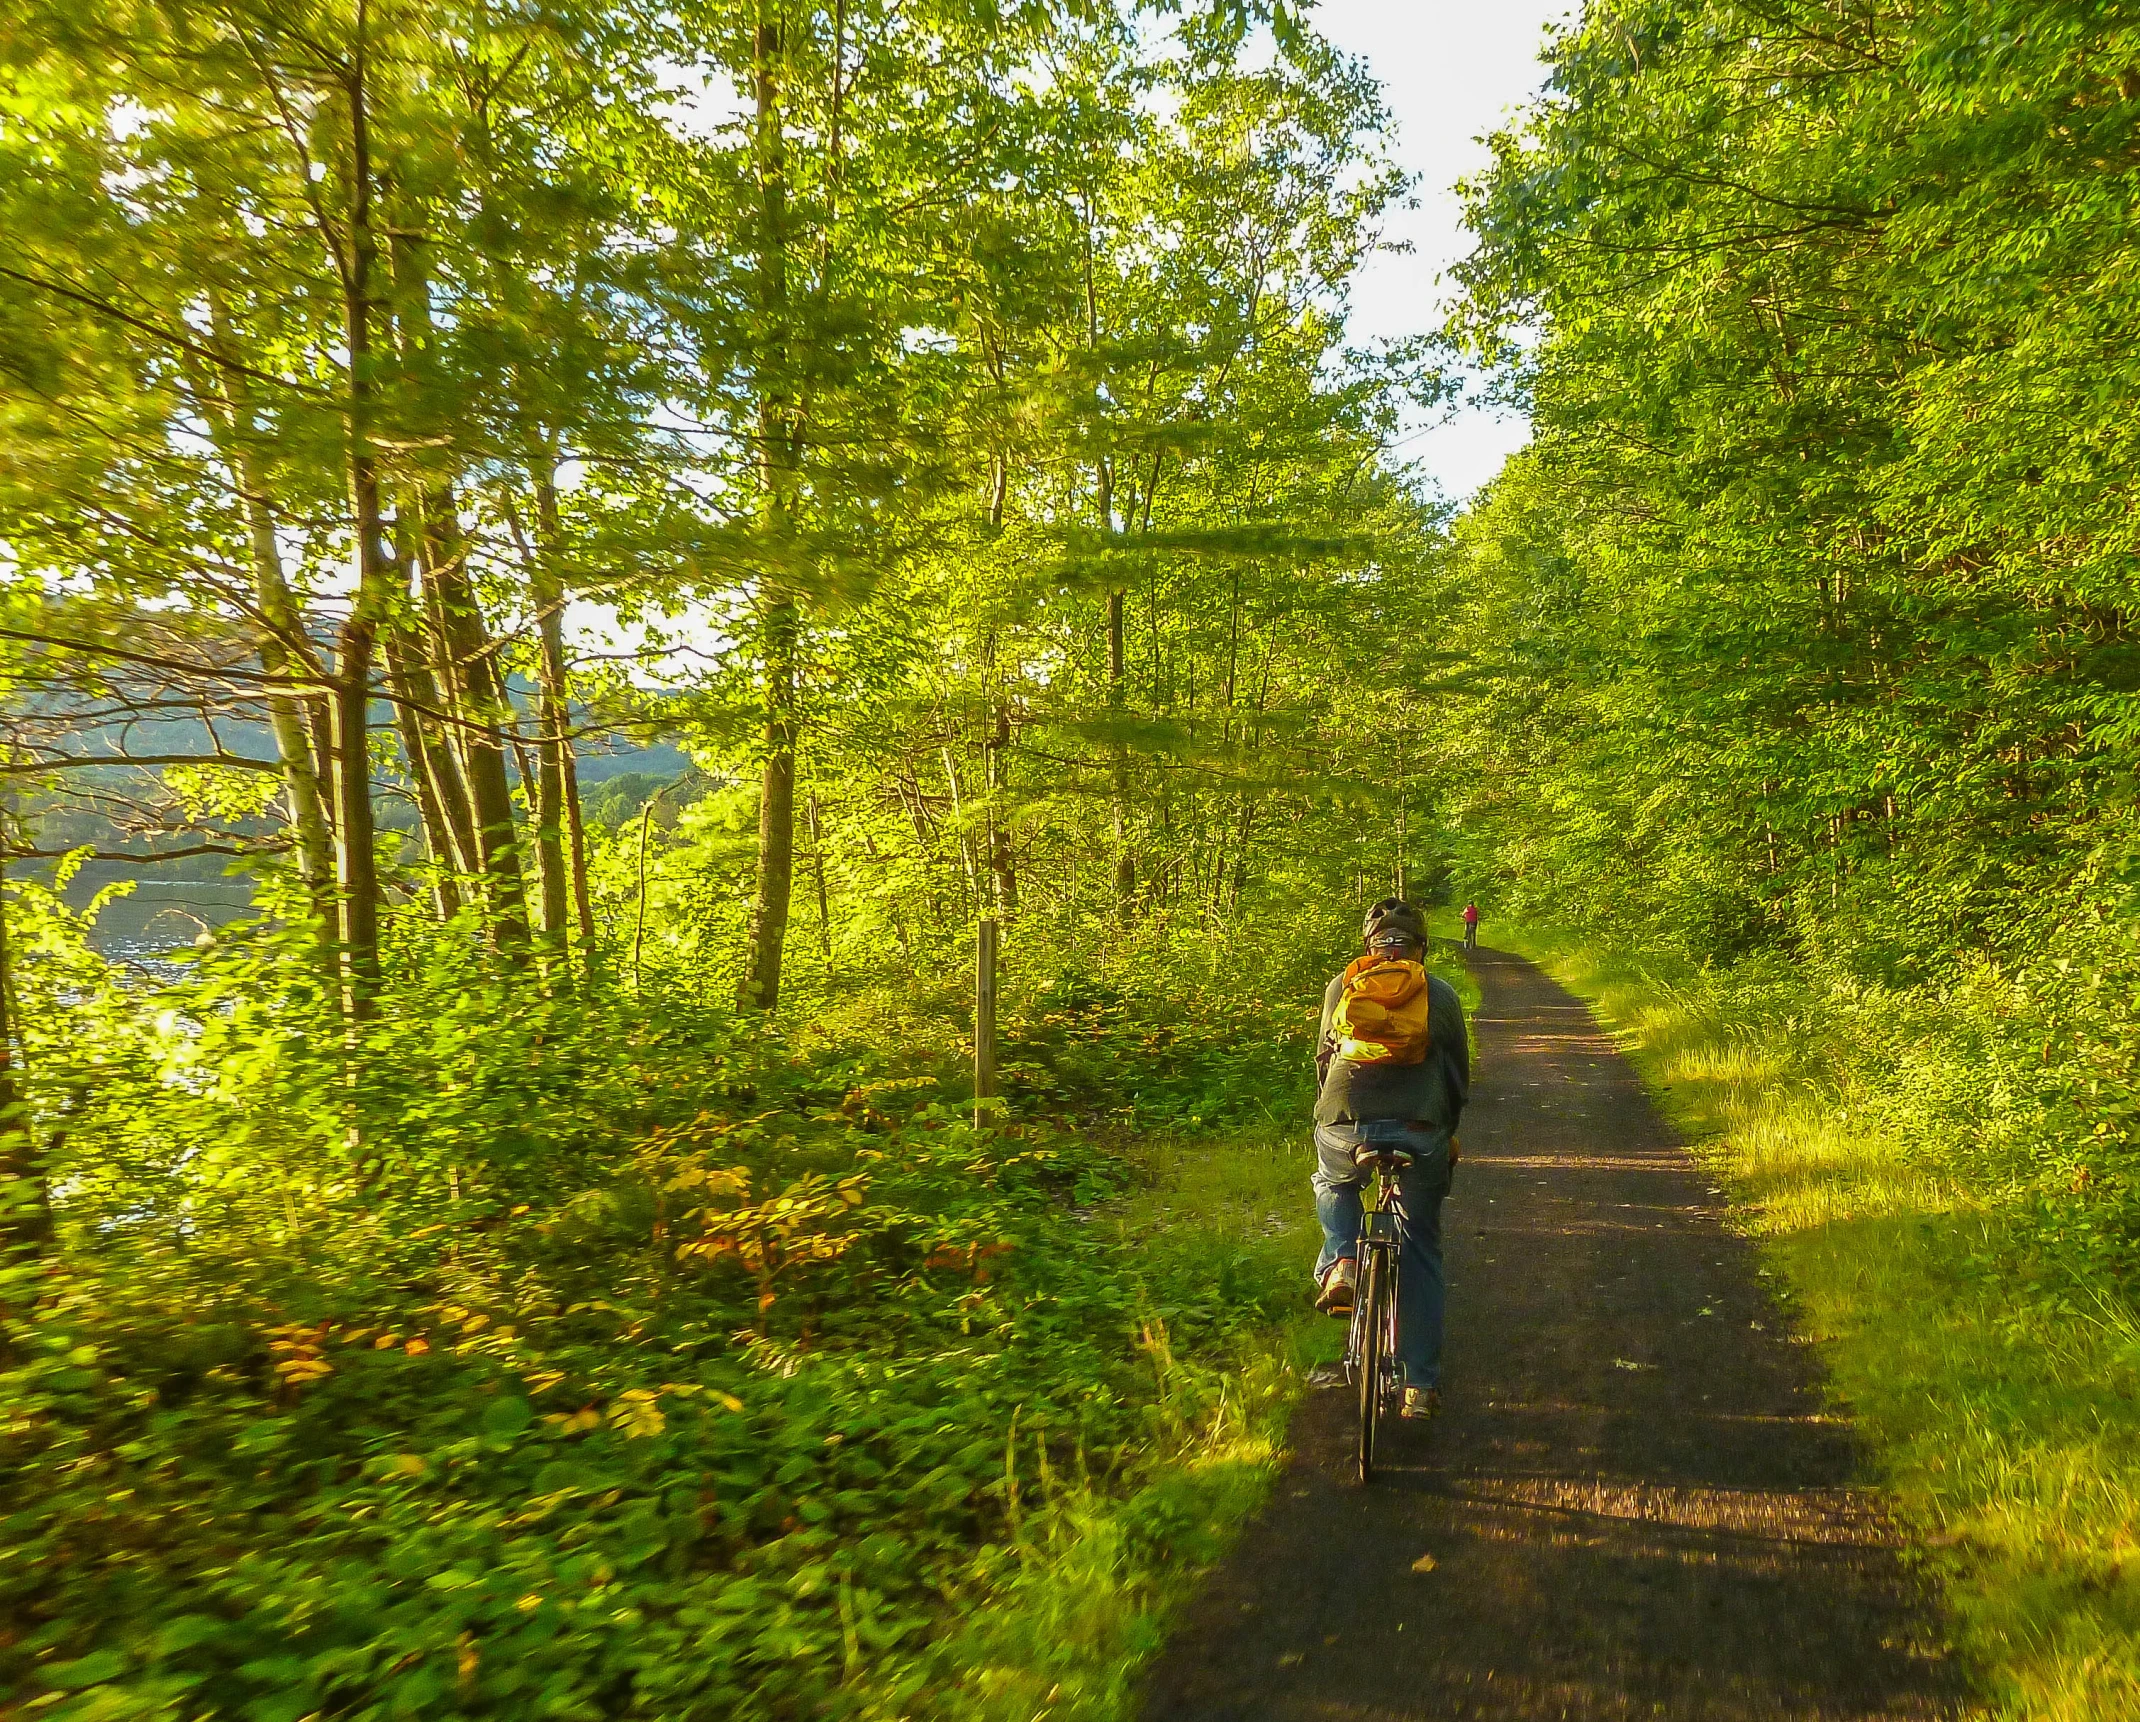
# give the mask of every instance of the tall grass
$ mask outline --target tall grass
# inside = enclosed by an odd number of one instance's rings
[[[1538,933],[1496,939],[1539,960],[1617,1032],[1666,1111],[1730,1190],[1739,1220],[1757,1238],[1801,1336],[1821,1349],[1835,1401],[1855,1419],[1876,1471],[1946,1596],[1959,1649],[1977,1668],[1994,1715],[2057,1722],[2140,1717],[2140,1329],[2114,1269],[2060,1200],[2059,1120],[1957,1004],[1830,993],[1775,967],[1723,972],[1605,949],[1577,935]]]
[[[1135,1680],[1201,1573],[1222,1556],[1266,1495],[1283,1457],[1284,1425],[1311,1368],[1333,1352],[1332,1324],[1314,1317],[1306,1298],[1315,1237],[1304,1135],[1269,1131],[1236,1135],[1158,1138],[1138,1145],[1139,1189],[1095,1220],[1144,1256],[1151,1305],[1143,1335],[1156,1386],[1141,1484],[1128,1497],[1097,1491],[1083,1475],[1050,1468],[1043,1445],[1005,1453],[1024,1511],[1017,1533],[983,1583],[988,1607],[943,1645],[944,1713],[960,1722],[1120,1722],[1132,1714]],[[1171,1342],[1175,1324],[1193,1325],[1212,1303],[1261,1309],[1271,1317],[1218,1357],[1187,1355]]]

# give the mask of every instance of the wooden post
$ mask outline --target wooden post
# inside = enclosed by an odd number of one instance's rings
[[[642,989],[641,957],[646,905],[648,832],[657,795],[649,798],[643,808],[638,848],[638,883],[635,928],[632,949],[632,963],[635,994]]]
[[[980,1102],[996,1097],[997,973],[999,923],[991,916],[978,922],[974,1051],[975,1127],[981,1127],[986,1113]]]

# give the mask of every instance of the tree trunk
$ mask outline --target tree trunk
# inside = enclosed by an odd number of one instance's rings
[[[503,732],[514,716],[468,569],[453,483],[442,479],[426,486],[418,498],[423,526],[416,545],[424,595],[432,624],[437,683],[456,722],[445,759],[457,769],[474,836],[468,874],[483,878],[492,939],[500,954],[512,961],[529,943],[525,899]],[[433,337],[426,241],[405,228],[394,235],[393,252],[396,320],[404,365],[414,370],[424,365]]]
[[[539,748],[533,752],[516,724],[508,738],[532,829],[540,826],[543,768],[538,764]],[[557,875],[559,852],[554,845],[546,850],[539,842],[533,847],[535,902],[539,913],[549,900],[563,901],[563,882]],[[538,953],[545,978],[554,982],[558,978],[552,927],[539,924],[534,928]],[[561,922],[554,929],[559,936],[562,932]]]
[[[564,787],[559,748],[554,737],[554,709],[546,695],[538,718],[532,802],[539,897],[539,943],[546,963],[562,979],[568,972],[571,929],[570,889],[565,859],[563,798]]]
[[[387,552],[371,420],[374,408],[374,291],[378,241],[372,225],[372,171],[368,110],[366,43],[359,37],[351,69],[349,210],[343,304],[348,362],[346,469],[358,578],[348,616],[337,633],[332,706],[336,752],[335,784],[337,859],[344,1012],[352,1022],[373,1016],[381,975],[378,945],[379,894],[370,785],[367,726],[376,631],[389,608],[392,560]]]
[[[1113,832],[1115,852],[1114,887],[1117,911],[1125,923],[1134,915],[1136,868],[1129,841],[1129,755],[1126,741],[1118,738],[1113,744]],[[1109,711],[1119,722],[1126,712],[1126,675],[1124,641],[1124,593],[1118,589],[1107,594],[1107,625],[1109,660]]]
[[[323,933],[332,913],[334,886],[333,839],[305,708],[319,697],[275,694],[268,701],[270,726],[284,773],[286,802],[296,843],[300,874],[306,884]],[[305,677],[314,669],[285,647],[284,641],[301,632],[294,604],[283,581],[272,521],[264,504],[249,498],[250,529],[260,604],[269,629],[260,642],[261,667],[271,676]]]
[[[532,591],[538,608],[543,743],[547,764],[554,765],[562,811],[563,874],[567,880],[584,964],[591,973],[596,957],[596,939],[589,884],[583,812],[571,736],[569,690],[562,638],[562,616],[567,594],[556,564],[563,538],[554,482],[554,461],[547,450],[538,448],[532,468],[536,487],[540,538],[530,562]]]
[[[819,913],[821,952],[829,967],[832,951],[829,917],[829,894],[824,857],[820,812],[816,793],[813,788],[808,795],[806,804],[809,834],[812,848],[811,854]]]
[[[202,364],[195,388],[213,437],[243,504],[254,571],[255,597],[263,627],[258,650],[263,670],[272,677],[315,680],[322,674],[283,572],[247,381],[242,369],[234,363],[235,337],[221,294],[208,296],[212,344],[222,367],[213,374]],[[271,691],[267,702],[271,731],[283,769],[286,801],[300,875],[310,898],[324,968],[330,969],[335,913],[333,838],[322,787],[324,759],[318,755],[307,709],[318,704],[320,696]]]
[[[49,1181],[15,1063],[14,977],[7,928],[4,864],[0,864],[0,1261],[11,1255],[39,1255],[48,1249],[52,1232]]]
[[[464,565],[465,551],[451,488],[442,486],[425,498],[422,569],[440,657],[439,680],[447,689],[456,724],[452,742],[474,828],[478,869],[486,884],[493,941],[501,954],[512,960],[527,948],[529,933],[503,730],[511,715],[494,649]]]
[[[568,745],[562,756],[564,804],[566,820],[572,896],[585,971],[591,974],[597,962],[598,948],[592,906],[583,813],[573,750]]]
[[[476,873],[474,833],[463,789],[438,719],[431,714],[439,709],[436,689],[418,644],[405,629],[394,627],[385,634],[384,649],[389,683],[404,748],[415,784],[428,849],[443,871],[436,888],[436,905],[440,920],[450,920],[461,908],[460,880]]]
[[[655,802],[660,798],[658,790],[642,808],[638,846],[638,884],[635,929],[632,947],[632,961],[634,992],[639,991],[641,984],[641,963],[647,894],[647,865],[649,830]]]
[[[758,852],[758,887],[751,918],[751,946],[739,996],[741,1003],[772,1011],[778,1004],[784,944],[791,901],[793,875],[798,613],[792,601],[775,605],[767,619],[762,779]]]
[[[762,606],[761,619],[764,678],[763,757],[756,890],[739,1002],[769,1011],[777,1007],[793,872],[795,754],[799,731],[798,680],[802,617],[793,597],[775,597]],[[761,341],[772,354],[786,353],[788,312],[786,164],[781,75],[784,44],[780,25],[766,16],[772,0],[760,0],[754,43],[754,155],[761,199],[756,250]],[[758,414],[761,526],[777,550],[791,538],[799,428],[793,402],[776,381],[761,389]]]
[[[993,733],[987,747],[988,858],[994,887],[994,901],[997,914],[1005,918],[1015,917],[1019,905],[1015,856],[1001,803],[1008,786],[1011,733],[1007,708],[999,697],[995,707]]]
[[[378,952],[378,888],[368,754],[368,724],[374,633],[370,621],[353,618],[338,631],[333,708],[337,739],[336,799],[337,813],[337,886],[339,898],[342,989],[345,1014],[355,1021],[372,1016],[381,973]],[[358,478],[352,473],[354,495]]]
[[[577,830],[579,821],[566,811],[566,796],[577,788],[569,769],[570,739],[569,701],[562,638],[563,584],[556,567],[561,526],[549,451],[537,450],[531,467],[537,502],[538,541],[529,560],[530,588],[536,611],[538,635],[538,689],[537,776],[534,784],[535,844],[539,864],[541,938],[547,961],[557,970],[559,981],[568,979],[574,873],[567,860],[568,830]]]
[[[330,844],[327,874],[330,892],[332,888],[335,808],[331,788],[336,766],[336,745],[331,700],[327,694],[308,696],[304,703],[304,718],[311,745],[322,814],[327,825]],[[335,914],[331,904],[326,918],[331,927]],[[322,666],[318,675],[323,683],[330,678]]]
[[[338,633],[332,710],[336,733],[337,881],[344,1009],[353,1021],[372,1016],[380,978],[378,946],[379,898],[368,742],[368,719],[376,627],[361,599]],[[352,510],[370,547],[359,554],[365,563],[379,562],[377,492],[369,459],[351,456]],[[377,568],[368,568],[359,583],[376,578]]]
[[[988,1109],[981,1103],[997,1097],[998,922],[992,917],[984,917],[977,926],[977,951],[974,1050],[974,1120],[976,1129],[984,1127]]]

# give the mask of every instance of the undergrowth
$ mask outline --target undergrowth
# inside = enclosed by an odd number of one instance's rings
[[[24,1714],[57,1719],[553,1718],[1116,1717],[1180,1590],[1261,1493],[1293,1386],[1310,1236],[1304,1151],[1262,1122],[1306,1078],[1304,1010],[1214,999],[1189,1020],[1129,978],[1049,975],[1008,1001],[1005,1105],[977,1122],[964,1092],[958,1013],[923,985],[855,992],[786,1027],[763,1027],[666,986],[531,1002],[432,975],[354,1045],[311,1032],[302,994],[264,984],[292,966],[239,936],[170,986],[118,985],[88,957],[67,910],[19,896],[26,936],[72,991],[29,1035],[43,1112],[57,1118],[54,1247],[6,1268],[0,1288],[0,1689]]]
[[[1619,1033],[1668,1112],[1726,1181],[1807,1337],[1820,1345],[1835,1396],[1848,1408],[1921,1553],[1939,1577],[1957,1637],[2000,1715],[2066,1722],[2140,1716],[2140,1326],[2130,1301],[2122,1174],[2103,1131],[2072,1128],[2073,1078],[2043,1040],[2043,1015],[2016,1009],[2014,989],[1989,976],[1941,995],[1824,988],[1781,962],[1705,970],[1671,957],[1626,954],[1574,934],[1530,933],[1494,940],[1538,958]]]

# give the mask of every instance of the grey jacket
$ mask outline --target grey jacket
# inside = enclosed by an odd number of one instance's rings
[[[1455,1131],[1468,1094],[1470,1075],[1468,1041],[1462,1005],[1453,987],[1437,976],[1428,975],[1430,1048],[1425,1059],[1417,1065],[1362,1064],[1336,1057],[1333,1017],[1341,996],[1342,976],[1334,978],[1325,989],[1318,1042],[1319,1094],[1313,1117],[1319,1125],[1401,1118]]]

